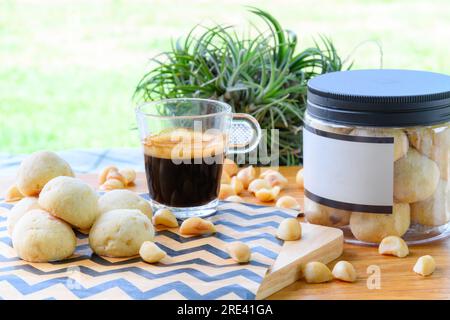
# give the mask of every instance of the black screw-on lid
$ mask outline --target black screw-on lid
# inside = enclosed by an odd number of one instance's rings
[[[429,125],[441,123],[450,121],[450,76],[442,74],[422,71],[378,69],[380,70],[359,70],[327,73],[316,77],[308,82],[307,109],[308,113],[317,118],[339,124],[362,126],[391,127],[399,127]]]

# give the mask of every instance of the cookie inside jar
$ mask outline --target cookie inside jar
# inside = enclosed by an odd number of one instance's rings
[[[303,133],[304,151],[305,218],[309,222],[343,229],[348,242],[363,244],[376,244],[389,235],[402,237],[410,244],[419,244],[441,239],[450,235],[450,194],[448,185],[450,142],[450,80],[449,76],[426,72],[402,70],[360,70],[334,73],[317,77],[309,82],[307,108]]]

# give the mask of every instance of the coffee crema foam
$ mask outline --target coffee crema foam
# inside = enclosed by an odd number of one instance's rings
[[[181,128],[174,128],[155,135],[150,135],[143,140],[144,153],[148,156],[167,159],[182,160],[187,159],[209,158],[219,156],[218,160],[222,161],[223,155],[225,151],[225,146],[226,136],[221,133],[200,132],[189,129]]]

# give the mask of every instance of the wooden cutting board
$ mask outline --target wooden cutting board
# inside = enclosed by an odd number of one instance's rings
[[[260,286],[256,295],[256,299],[263,299],[293,283],[302,277],[302,266],[311,261],[318,261],[326,264],[336,259],[342,254],[344,241],[343,232],[339,229],[309,224],[305,223],[301,223],[302,227],[302,239],[295,241],[286,241],[281,251],[274,264],[269,270]]]

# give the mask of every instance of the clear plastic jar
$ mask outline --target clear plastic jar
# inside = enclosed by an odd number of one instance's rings
[[[393,235],[402,237],[410,244],[424,243],[443,238],[450,234],[450,188],[449,184],[450,124],[450,77],[434,73],[402,70],[364,70],[341,72],[320,76],[310,81],[308,88],[308,105],[304,123],[304,170],[305,188],[304,211],[307,222],[328,226],[343,228],[348,242],[363,243],[378,243],[386,236]]]

